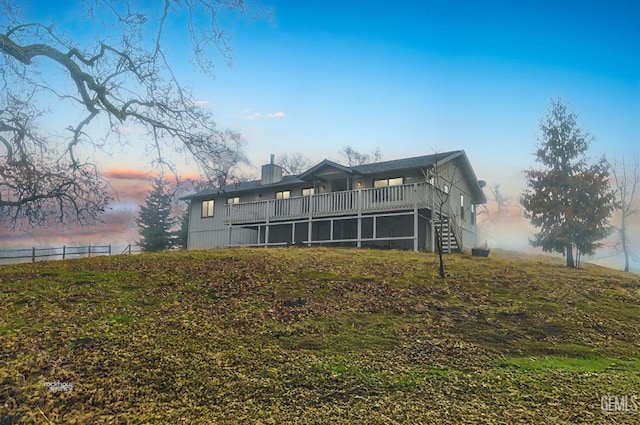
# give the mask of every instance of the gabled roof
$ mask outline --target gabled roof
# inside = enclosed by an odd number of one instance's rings
[[[297,176],[284,176],[280,182],[265,185],[261,184],[261,180],[256,180],[226,185],[218,189],[208,189],[179,199],[186,200],[211,196],[217,196],[267,188],[277,188],[294,184],[301,184],[310,181],[319,174],[334,172],[350,174],[369,175],[424,168],[430,168],[437,164],[442,164],[460,157],[464,164],[463,171],[467,174],[473,193],[474,199],[486,202],[486,198],[478,181],[464,150],[452,151],[402,159],[386,161],[349,167],[326,159]]]
[[[309,177],[314,175],[318,173],[324,169],[333,169],[337,171],[344,172],[349,174],[353,174],[354,170],[351,168],[326,159],[316,165],[312,167],[308,170],[298,176],[301,180],[305,180]]]

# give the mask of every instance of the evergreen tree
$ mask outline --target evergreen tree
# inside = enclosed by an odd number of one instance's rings
[[[182,212],[182,213],[179,219],[180,228],[176,233],[176,244],[182,249],[187,249],[188,243],[188,237],[189,215],[189,207]]]
[[[546,168],[540,170],[526,170],[527,188],[521,200],[525,213],[532,225],[541,229],[530,241],[533,246],[540,247],[546,252],[559,252],[566,256],[568,267],[575,267],[574,252],[590,255],[601,245],[597,242],[609,235],[613,230],[608,221],[615,206],[615,194],[609,187],[608,165],[604,159],[593,165],[588,165],[585,155],[591,140],[590,136],[578,127],[576,114],[568,111],[566,105],[560,100],[553,100],[547,116],[540,123],[541,134],[535,160]]]
[[[156,178],[154,182],[153,186],[145,199],[145,205],[141,207],[138,217],[136,221],[139,227],[139,232],[141,239],[138,243],[143,251],[158,251],[173,248],[176,244],[176,239],[172,229],[176,223],[176,219],[171,216],[172,202],[172,197],[167,191],[166,184],[162,178]]]

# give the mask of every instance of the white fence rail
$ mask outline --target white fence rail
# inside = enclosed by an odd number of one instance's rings
[[[110,255],[115,253],[130,254],[140,252],[140,247],[134,244],[130,244],[121,251],[115,251],[112,245],[65,246],[59,247],[40,248],[34,247],[22,249],[0,250],[0,264],[13,264],[20,263],[73,258]]]

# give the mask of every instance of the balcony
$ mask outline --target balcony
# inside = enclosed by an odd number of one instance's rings
[[[435,187],[425,183],[416,183],[404,185],[365,189],[336,192],[306,196],[226,205],[225,223],[230,224],[257,223],[345,215],[353,215],[415,208],[431,207]]]

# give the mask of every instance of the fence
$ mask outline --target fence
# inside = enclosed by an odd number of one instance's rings
[[[110,255],[120,252],[114,250],[113,245],[65,246],[60,247],[42,248],[33,247],[26,249],[0,250],[0,264],[7,264],[42,261],[53,259],[62,259],[106,255]],[[140,245],[130,244],[119,253],[126,254],[131,254],[140,252]]]

